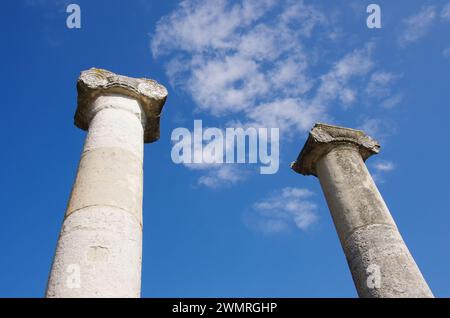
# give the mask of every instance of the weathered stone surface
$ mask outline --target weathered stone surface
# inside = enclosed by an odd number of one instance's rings
[[[131,214],[140,224],[142,221],[142,198],[143,178],[142,163],[129,152],[116,148],[100,148],[83,154],[79,165],[78,172],[66,213],[67,216],[83,208],[91,206],[110,206],[119,208]]]
[[[363,131],[324,124],[322,123],[317,123],[310,132],[309,137],[296,161],[291,164],[291,168],[295,171],[304,175],[313,175],[317,176],[315,165],[319,158],[340,144],[352,144],[357,147],[364,161],[372,155],[379,152],[380,147],[377,141],[366,135]]]
[[[138,101],[142,108],[142,122],[144,129],[144,142],[149,143],[158,140],[160,135],[160,115],[168,94],[165,87],[153,80],[142,78],[132,78],[125,76],[119,75],[103,69],[92,68],[82,72],[77,82],[78,98],[78,105],[75,117],[75,125],[86,131],[89,127],[90,121],[95,113],[95,108],[91,107],[93,102],[100,96],[113,95],[128,96]],[[116,107],[112,105],[109,107]]]
[[[341,213],[332,213],[337,229],[342,241],[348,237],[354,229],[370,224],[393,224],[393,220],[390,213],[386,213],[388,209],[369,173],[356,147],[350,144],[346,146],[342,145],[323,156],[317,163],[316,168],[319,176],[319,180],[331,211],[338,211]]]
[[[357,290],[360,297],[434,297],[404,242],[390,213],[370,174],[364,162],[369,156],[378,152],[380,145],[361,131],[322,124],[317,124],[313,129],[298,159],[293,165],[293,170],[306,175],[314,175],[318,177],[328,205]],[[379,269],[379,278],[380,285],[375,287],[367,281],[373,278],[371,268]]]
[[[388,224],[372,224],[355,229],[342,245],[345,252],[356,288],[360,297],[369,298],[421,298],[433,296],[413,258],[399,233],[398,229]],[[378,266],[381,275],[379,288],[369,288],[367,282],[369,275],[367,271],[373,264]]]
[[[75,118],[76,125],[88,132],[58,243],[46,292],[46,297],[139,297],[141,280],[143,164],[143,143],[157,140],[159,136],[159,116],[167,94],[165,88],[151,80],[131,78],[114,74],[105,70],[92,69],[82,73],[78,82],[78,107]],[[79,287],[73,287],[74,267],[79,269]]]
[[[131,98],[118,96],[101,96],[93,102],[93,107],[98,109],[90,124],[83,151],[83,153],[100,148],[121,148],[129,151],[138,159],[143,157],[143,152],[144,148],[143,141],[143,127],[140,120],[140,107],[137,101]],[[115,108],[107,107],[111,104],[115,104]],[[132,105],[131,109],[126,107],[125,105]],[[136,113],[132,110],[139,111]]]
[[[57,298],[84,298],[117,297],[123,298],[134,297],[140,297],[142,236],[142,227],[130,213],[114,207],[102,206],[90,206],[69,215],[65,220],[61,231],[52,268],[52,272],[48,284],[46,297]]]

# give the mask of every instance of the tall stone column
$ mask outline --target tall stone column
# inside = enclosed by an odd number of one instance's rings
[[[163,86],[152,80],[130,78],[99,69],[91,69],[81,73],[77,83],[78,105],[75,117],[75,125],[88,132],[78,169],[59,238],[46,292],[46,297],[139,297],[141,285],[142,227],[143,163],[143,142],[150,143],[159,139],[159,120],[161,111],[167,96],[167,91]]]
[[[359,297],[434,297],[403,240],[395,223],[364,162],[370,156],[379,152],[380,145],[362,131],[322,124],[316,124],[312,130],[298,158],[292,165],[293,170],[304,175],[313,175],[318,177],[328,205],[358,293]]]

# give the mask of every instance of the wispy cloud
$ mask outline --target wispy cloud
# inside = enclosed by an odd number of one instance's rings
[[[366,87],[365,93],[369,100],[373,100],[381,106],[385,108],[392,108],[396,106],[403,101],[403,94],[399,93],[393,93],[393,87],[398,80],[403,76],[390,72],[380,71],[376,71],[371,75]]]
[[[195,1],[181,1],[174,11],[159,21],[151,41],[151,47],[154,58],[162,60],[172,86],[189,94],[196,105],[196,113],[206,114],[220,119],[224,124],[233,122],[245,127],[279,128],[285,142],[290,142],[292,136],[304,135],[316,121],[332,121],[333,113],[354,107],[369,94],[383,93],[379,103],[386,108],[394,107],[403,98],[389,89],[397,77],[388,71],[374,75],[376,62],[372,56],[376,46],[371,42],[361,44],[346,52],[336,53],[329,49],[329,34],[341,29],[335,20],[327,17],[318,5],[303,1],[244,0],[231,3],[225,0]],[[200,181],[201,185],[216,184],[207,176]]]
[[[320,77],[320,85],[314,98],[311,104],[318,105],[325,105],[336,100],[340,101],[342,105],[346,108],[353,104],[356,100],[357,90],[351,86],[351,80],[367,75],[374,65],[374,63],[371,56],[373,48],[373,44],[369,43],[362,49],[356,49],[352,52],[346,55],[341,59],[337,61],[329,72]]]
[[[423,37],[428,33],[432,26],[437,16],[437,10],[435,6],[424,6],[418,13],[411,16],[403,20],[402,31],[399,36],[398,39],[400,46],[406,46],[417,41]]]
[[[246,217],[246,223],[253,228],[267,234],[274,234],[287,231],[293,227],[303,230],[307,230],[310,226],[318,220],[317,209],[317,205],[310,200],[314,193],[307,189],[301,188],[287,187],[274,193],[266,199],[255,203],[252,208],[252,212]]]
[[[397,125],[393,120],[388,118],[369,117],[364,119],[363,117],[361,125],[357,128],[362,130],[369,135],[374,138],[381,142],[385,141],[387,137],[391,136],[397,132]]]
[[[381,98],[385,97],[390,94],[390,86],[398,77],[397,75],[387,72],[379,71],[372,74],[366,88],[366,92],[369,97],[374,97]]]
[[[244,0],[233,5],[223,0],[208,1],[183,1],[175,11],[160,20],[150,44],[155,58],[166,57],[166,71],[172,85],[185,90],[196,103],[197,110],[221,118],[228,115],[239,114],[243,125],[255,125],[280,128],[280,132],[305,133],[315,121],[328,119],[330,106],[337,101],[344,110],[356,104],[368,75],[374,68],[375,63],[372,57],[374,43],[369,43],[326,63],[331,66],[327,72],[319,73],[311,69],[318,60],[314,52],[327,50],[320,40],[321,36],[337,28],[316,6],[300,1],[286,1],[281,4],[274,1],[258,1]],[[305,41],[313,36],[317,39],[311,47],[305,48]]]
[[[380,183],[384,183],[385,181],[385,175],[388,173],[393,171],[396,167],[396,166],[392,161],[388,161],[384,160],[382,161],[378,161],[376,162],[372,165],[374,172],[372,176],[375,182]]]
[[[449,22],[450,20],[450,2],[443,7],[441,13],[441,17],[444,21]],[[442,54],[445,58],[450,59],[450,47],[446,47],[442,52]]]
[[[223,152],[221,157],[225,163],[226,157],[226,153],[228,149],[229,145],[228,143],[222,144],[223,140],[214,138],[213,140],[204,143],[202,147],[191,147],[192,154],[192,158],[202,158],[197,163],[182,163],[185,167],[193,171],[197,171],[204,174],[198,178],[197,185],[206,187],[211,189],[215,189],[227,187],[236,184],[245,180],[249,172],[241,166],[243,165],[238,166],[233,164],[222,164],[216,163],[217,156],[216,156],[215,151],[203,151],[207,148],[212,149],[217,149],[221,148]],[[225,136],[225,131],[221,130],[221,134]],[[173,141],[174,145],[177,141]]]
[[[404,96],[402,93],[398,93],[396,94],[391,96],[382,101],[381,104],[382,107],[388,109],[393,108],[402,103],[404,98]]]
[[[450,59],[450,47],[445,48],[442,52],[442,54],[445,58]]]
[[[450,2],[446,4],[443,8],[441,12],[441,17],[443,20],[450,21]]]
[[[326,74],[310,78],[317,84],[306,94],[297,93],[295,97],[281,96],[272,101],[256,105],[246,111],[247,122],[251,125],[266,127],[279,127],[286,137],[309,130],[314,122],[327,120],[329,116],[328,113],[330,106],[337,101],[341,104],[343,109],[350,107],[357,99],[357,88],[352,86],[352,82],[356,79],[364,77],[373,67],[374,63],[371,57],[372,44],[368,44],[363,48],[354,50],[333,63],[331,68]]]
[[[388,161],[379,161],[381,162],[377,162],[374,166],[377,171],[384,172],[388,172],[394,170],[395,166],[392,162]]]
[[[275,5],[275,1],[245,1],[232,5],[225,1],[215,0],[213,1],[185,1],[171,14],[159,22],[151,44],[153,55],[157,57],[164,55],[170,55],[167,71],[172,83],[180,86],[190,93],[200,110],[208,112],[216,116],[233,113],[250,111],[256,105],[303,94],[309,91],[313,83],[306,73],[309,62],[302,43],[303,39],[311,37],[313,30],[328,23],[321,12],[301,1],[297,2],[289,1],[281,7],[281,12],[273,18],[260,19]]]
[[[229,164],[225,164],[209,169],[207,175],[201,176],[198,180],[198,184],[204,186],[208,188],[215,189],[229,186],[245,180],[245,171],[234,166]]]

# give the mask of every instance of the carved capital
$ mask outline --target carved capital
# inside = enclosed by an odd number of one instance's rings
[[[106,95],[120,95],[136,99],[139,102],[143,116],[142,121],[144,128],[144,142],[149,143],[158,140],[160,135],[160,115],[168,94],[165,87],[153,80],[142,78],[133,78],[116,74],[102,69],[92,68],[82,72],[77,82],[78,100],[78,104],[75,116],[75,125],[84,130],[88,129],[91,120],[95,112],[91,107],[93,103],[99,96]]]
[[[291,168],[298,173],[305,175],[313,175],[317,176],[316,171],[316,164],[320,158],[332,150],[338,147],[347,146],[355,147],[359,152],[364,161],[374,154],[379,153],[380,148],[380,144],[362,131],[353,129],[317,123],[310,132],[307,140],[296,161],[291,164]]]

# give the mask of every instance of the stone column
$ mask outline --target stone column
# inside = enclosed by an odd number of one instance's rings
[[[142,220],[143,172],[143,142],[150,143],[159,139],[159,123],[160,113],[165,102],[168,90],[153,80],[130,78],[99,69],[91,69],[81,73],[77,83],[78,105],[75,117],[75,125],[88,132],[71,195],[59,238],[46,292],[46,297],[139,297],[141,285]]]
[[[370,156],[379,152],[380,145],[362,131],[322,124],[316,124],[311,131],[308,139],[297,160],[292,165],[293,170],[304,175],[313,175],[318,177],[328,205],[358,293],[359,297],[434,297],[404,242],[394,221],[364,162]]]

